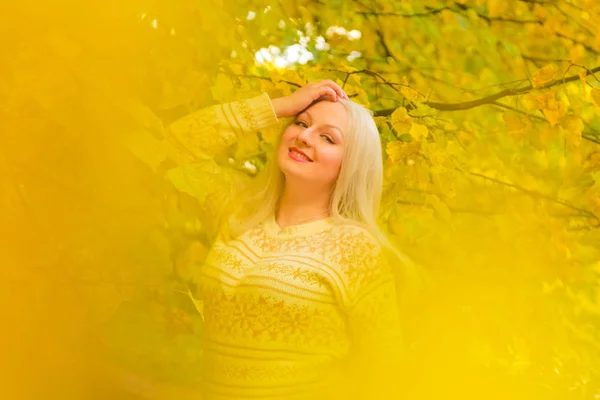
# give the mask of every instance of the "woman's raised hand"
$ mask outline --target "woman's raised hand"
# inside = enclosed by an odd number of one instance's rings
[[[324,80],[319,82],[310,83],[298,89],[290,95],[272,100],[272,103],[277,117],[290,117],[296,115],[309,106],[315,101],[323,97],[331,101],[336,102],[340,99],[349,99],[341,87],[331,80]]]

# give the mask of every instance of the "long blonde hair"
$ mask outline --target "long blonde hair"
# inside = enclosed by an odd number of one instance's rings
[[[330,215],[351,223],[358,223],[377,233],[377,218],[383,183],[383,164],[379,134],[370,110],[349,100],[339,100],[348,114],[348,130],[344,138],[345,145],[341,168],[330,200]],[[277,161],[276,152],[282,142],[280,135],[274,153],[270,156],[264,169],[255,180],[253,184],[242,193],[243,200],[238,208],[230,214],[227,222],[230,236],[235,237],[261,223],[276,209],[284,189],[285,177],[279,168]]]
[[[346,133],[344,151],[339,175],[332,193],[330,204],[330,215],[343,223],[356,224],[362,226],[372,233],[382,245],[390,261],[394,265],[399,277],[405,284],[411,280],[411,286],[419,279],[415,264],[406,256],[395,248],[378,226],[378,219],[383,183],[383,161],[380,137],[372,112],[363,106],[349,100],[338,100],[347,110],[349,128]],[[237,207],[228,215],[224,224],[225,228],[222,232],[226,238],[234,238],[255,227],[271,215],[277,209],[285,184],[285,177],[278,165],[276,154],[281,142],[281,135],[262,173],[254,179],[254,184],[249,186],[238,198]]]
[[[372,112],[360,105],[348,100],[339,100],[348,113],[349,128],[345,136],[345,143],[340,172],[333,190],[330,203],[330,215],[350,223],[357,223],[363,225],[373,232],[378,232],[377,218],[383,183],[383,166],[381,145],[377,128],[372,116]],[[263,222],[276,208],[284,190],[285,178],[277,162],[276,151],[280,145],[281,137],[280,135],[275,147],[275,153],[270,156],[264,169],[255,180],[254,184],[242,193],[243,201],[239,202],[240,206],[231,214],[227,222],[231,236],[235,237]]]

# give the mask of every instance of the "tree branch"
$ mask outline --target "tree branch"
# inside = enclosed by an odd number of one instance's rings
[[[450,7],[446,6],[448,7],[444,7],[436,9],[430,9],[429,11],[420,13],[407,14],[396,12],[377,12],[373,11],[363,12],[357,12],[357,14],[365,15],[384,16],[395,16],[399,17],[408,18],[423,17],[437,14],[445,10],[450,10]]]
[[[382,32],[380,29],[376,29],[376,31],[375,31],[384,50],[385,56],[388,57],[394,58],[393,55],[386,42]]]
[[[461,3],[455,3],[454,6],[458,7],[460,10],[448,6],[439,8],[435,8],[425,7],[429,11],[409,14],[397,12],[387,12],[365,11],[357,12],[357,14],[379,16],[391,16],[405,18],[411,18],[426,17],[438,14],[446,10],[453,12],[464,11],[471,8]],[[544,23],[540,20],[523,20],[501,17],[490,17],[482,13],[476,12],[477,15],[488,22],[509,22],[521,24],[528,24],[532,23],[539,24]]]
[[[565,35],[558,32],[554,32],[556,36],[570,41],[576,44],[578,44],[585,48],[588,51],[595,54],[600,54],[600,51],[598,51],[587,44],[578,40]]]
[[[470,7],[469,7],[464,4],[456,3],[455,5],[459,10],[448,8],[449,10],[454,12],[472,10],[481,18],[485,20],[488,24],[492,22],[508,22],[520,24],[524,25],[527,24],[543,24],[543,21],[535,19],[531,20],[521,20],[512,18],[498,17],[491,17],[474,10]]]
[[[556,1],[552,0],[545,1],[537,0],[518,0],[518,1],[531,4],[549,5],[554,3]]]
[[[434,109],[445,111],[456,111],[463,110],[487,104],[505,108],[526,115],[531,118],[547,122],[544,118],[526,113],[513,107],[497,102],[499,98],[521,94],[534,88],[530,85],[521,89],[508,89],[500,92],[494,95],[488,96],[474,101],[462,103],[440,103],[427,101],[423,103]],[[360,70],[346,73],[348,77],[352,74],[363,73],[380,79],[387,85],[399,92],[394,86],[408,86],[399,83],[389,82],[381,75],[375,72],[367,70]],[[265,77],[256,75],[238,74],[230,73],[222,70],[221,72],[227,75],[232,76],[271,81],[270,77]],[[583,131],[581,137],[596,144],[600,144],[600,136],[592,132]],[[579,79],[579,75],[575,75],[568,78],[554,81],[540,88],[545,88]],[[374,116],[390,116],[397,108],[374,111]],[[586,75],[592,75],[596,72],[600,71],[600,66],[593,69],[586,69]],[[280,81],[296,87],[302,86],[294,82],[281,80]],[[346,71],[332,70],[329,71],[342,72]],[[416,91],[424,97],[423,93]]]
[[[346,80],[350,75],[359,74],[363,74],[371,76],[377,79],[381,79],[382,83],[390,87],[399,94],[401,92],[394,86],[401,86],[409,88],[411,87],[405,84],[393,82],[389,81],[379,73],[366,69],[359,70],[350,72],[333,69],[329,69],[326,71],[334,72],[338,72],[347,74]],[[418,93],[425,98],[427,97],[422,93],[415,89],[411,89]]]
[[[556,4],[552,4],[556,10],[557,10],[568,20],[572,20],[576,24],[583,30],[588,34],[594,36],[594,33],[582,23],[575,18],[564,11]]]
[[[477,11],[472,8],[460,3],[454,3],[455,8],[449,6],[433,9],[429,9],[429,11],[421,13],[407,14],[395,12],[378,12],[372,11],[356,13],[363,15],[388,16],[393,16],[405,18],[420,17],[424,17],[438,14],[443,11],[446,10],[457,13],[463,11],[472,10],[481,18],[485,20],[488,24],[494,22],[507,22],[525,25],[526,24],[534,24],[543,25],[544,21],[538,19],[524,20],[502,17],[491,17]],[[570,37],[558,32],[554,32],[557,37],[565,39],[582,46],[588,51],[595,54],[600,54],[600,52],[589,45],[574,38]],[[533,4],[550,4],[554,5],[554,1],[533,1],[519,0]]]
[[[506,97],[524,94],[534,89],[534,88],[531,84],[523,88],[517,89],[506,89],[497,93],[478,99],[470,101],[457,103],[444,103],[428,101],[422,103],[434,109],[442,111],[457,111],[466,110],[486,104],[491,104],[500,99]],[[557,79],[542,86],[536,89],[546,89],[558,85],[574,81],[580,79],[580,75],[573,75],[563,79]],[[387,116],[392,114],[395,110],[395,108],[391,109],[385,109],[376,111],[374,116]],[[600,71],[600,66],[587,70],[585,75],[587,76]]]

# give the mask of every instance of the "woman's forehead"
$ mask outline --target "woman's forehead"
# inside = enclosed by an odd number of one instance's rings
[[[328,101],[320,101],[307,108],[304,112],[312,121],[313,123],[334,125],[345,132],[348,124],[348,114],[345,107],[341,104]]]

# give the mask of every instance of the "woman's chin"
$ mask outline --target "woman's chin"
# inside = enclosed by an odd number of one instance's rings
[[[310,176],[306,172],[301,170],[301,166],[293,165],[287,165],[285,164],[280,164],[280,170],[284,175],[287,181],[310,181]]]
[[[302,173],[301,171],[306,169],[310,163],[308,162],[300,162],[292,159],[286,156],[286,158],[282,160],[279,160],[279,164],[280,168],[284,174],[291,173],[295,174]]]

